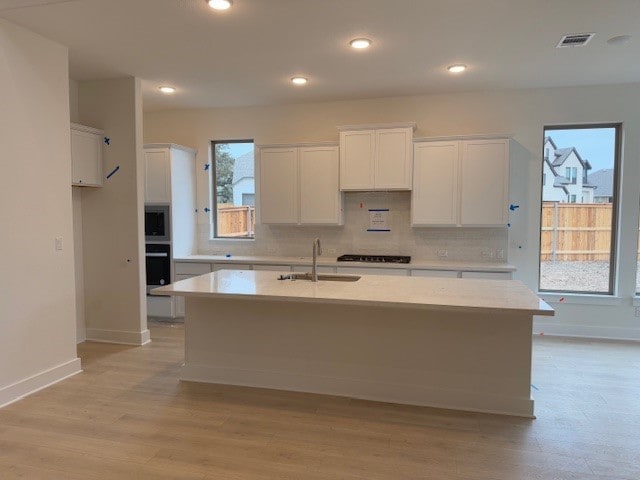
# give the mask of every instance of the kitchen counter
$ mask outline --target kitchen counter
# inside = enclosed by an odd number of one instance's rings
[[[320,281],[316,283],[306,280],[278,280],[275,272],[240,270],[223,270],[187,279],[155,289],[151,293],[199,297],[274,300],[280,301],[390,307],[403,307],[466,312],[475,311],[504,313],[510,311],[534,315],[553,315],[553,309],[538,297],[519,281],[511,280],[493,280],[434,278],[396,277],[365,275],[355,282],[329,281]]]
[[[409,264],[391,263],[347,262],[337,262],[336,257],[320,256],[318,260],[318,266],[343,267],[381,268],[404,269],[431,269],[436,270],[500,272],[512,272],[516,270],[515,266],[502,262],[486,262],[412,259]],[[223,255],[190,255],[174,258],[174,262],[217,263],[222,264],[227,263],[259,265],[291,265],[310,266],[312,262],[311,257],[277,256],[235,256],[227,257]]]
[[[335,395],[380,401],[530,417],[534,417],[534,401],[531,395],[531,369],[532,325],[534,315],[553,315],[553,310],[518,281],[406,277],[364,275],[356,282],[312,282],[305,280],[277,280],[277,272],[245,270],[220,270],[155,289],[152,293],[184,296],[186,301],[185,330],[185,362],[180,375],[181,380],[270,388]]]

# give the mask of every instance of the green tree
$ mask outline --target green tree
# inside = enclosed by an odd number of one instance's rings
[[[233,203],[233,192],[232,188],[234,160],[229,151],[229,144],[220,143],[215,145],[214,157],[215,165],[216,188],[217,202],[218,204],[229,203]]]

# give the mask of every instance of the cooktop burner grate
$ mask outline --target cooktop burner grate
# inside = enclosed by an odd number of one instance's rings
[[[337,258],[337,261],[342,262],[362,262],[385,263],[410,263],[411,257],[409,256],[378,255],[345,254]]]

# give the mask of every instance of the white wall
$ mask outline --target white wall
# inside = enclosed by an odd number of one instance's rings
[[[619,252],[620,258],[635,258],[637,250],[638,200],[640,193],[640,84],[626,85],[519,90],[405,97],[295,105],[151,112],[145,115],[145,142],[174,142],[198,148],[198,198],[200,235],[207,237],[209,219],[201,210],[208,205],[209,180],[200,166],[210,161],[201,154],[210,152],[209,140],[217,140],[253,138],[257,144],[338,140],[336,125],[409,121],[417,121],[417,136],[511,133],[515,141],[511,148],[511,202],[521,206],[510,218],[508,260],[519,268],[516,277],[537,290],[542,143],[545,125],[589,123],[623,122],[625,139],[622,196],[623,203]],[[634,316],[632,300],[635,290],[635,262],[620,262],[619,304],[595,308],[562,303],[555,319],[537,325],[546,332],[619,337],[640,339],[640,324]],[[307,252],[307,237],[335,233],[334,241],[353,242],[352,231],[336,228],[300,229],[260,227],[252,248],[238,242],[215,243],[201,238],[200,249],[227,251],[254,249],[259,252],[282,241],[285,245]],[[434,229],[419,229],[406,240],[427,258],[432,254],[431,241],[441,239],[442,231]],[[351,201],[351,208],[358,205],[358,198]],[[499,237],[491,228],[488,236]],[[299,240],[286,238],[297,233]],[[405,200],[403,209],[408,210],[409,202]],[[388,244],[380,239],[380,249]],[[468,229],[471,235],[479,235]]]
[[[0,19],[0,136],[2,173],[0,179],[1,270],[0,285],[0,406],[81,370],[76,353],[76,333],[72,215],[68,80],[68,58],[66,48]],[[63,237],[63,249],[56,252],[54,245],[57,236]]]
[[[131,77],[126,78],[78,83],[79,123],[102,129],[111,141],[103,150],[104,172],[105,176],[119,165],[119,170],[99,188],[83,188],[82,193],[82,213],[85,314],[88,339],[141,345],[150,339],[146,323],[146,303],[144,245],[142,214],[143,210],[142,135],[142,106],[140,80]]]

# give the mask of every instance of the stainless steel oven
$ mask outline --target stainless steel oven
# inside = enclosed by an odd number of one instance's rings
[[[146,260],[146,275],[147,295],[151,289],[171,283],[171,253],[169,244],[153,244],[147,243],[145,252]]]
[[[167,242],[171,240],[170,235],[170,209],[169,205],[145,205],[145,238],[146,242]]]

